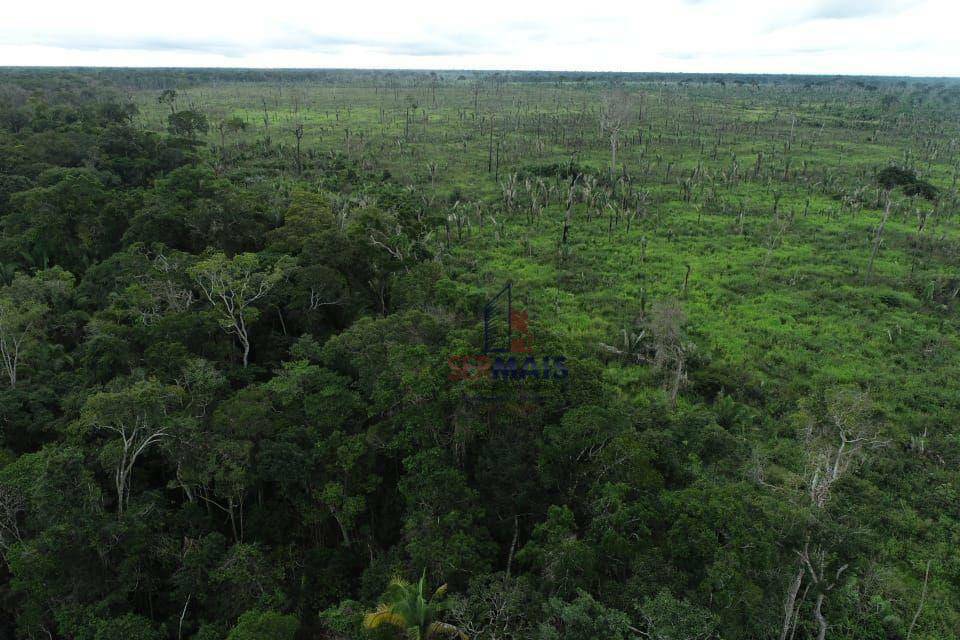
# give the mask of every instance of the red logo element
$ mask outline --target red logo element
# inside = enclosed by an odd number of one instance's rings
[[[532,352],[532,344],[533,340],[528,325],[529,319],[526,311],[514,310],[510,312],[510,327],[517,337],[512,337],[510,343],[510,352],[515,353],[528,353]]]
[[[489,372],[491,368],[491,363],[489,357],[482,355],[453,355],[448,358],[448,365],[451,371],[448,375],[448,379],[452,381],[467,380],[486,376]]]
[[[484,353],[494,353],[495,357],[477,354],[449,356],[448,360],[449,372],[448,379],[452,381],[473,380],[491,376],[493,380],[508,379],[522,379],[526,377],[566,377],[566,372],[562,356],[544,358],[542,371],[532,355],[533,341],[527,311],[511,309],[511,285],[509,284],[485,306],[483,323]],[[495,318],[499,313],[495,303],[506,293],[506,332],[501,325],[498,330],[494,330]],[[517,355],[523,361],[518,368]]]

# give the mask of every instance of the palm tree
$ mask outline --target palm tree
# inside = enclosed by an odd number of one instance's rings
[[[419,581],[413,584],[399,577],[394,578],[388,586],[381,603],[376,610],[365,615],[362,626],[367,629],[377,629],[384,625],[390,625],[402,632],[411,640],[438,640],[444,637],[455,637],[461,640],[469,640],[468,636],[456,626],[442,622],[437,619],[444,607],[442,600],[447,590],[447,584],[440,585],[428,600],[425,596],[425,571]]]

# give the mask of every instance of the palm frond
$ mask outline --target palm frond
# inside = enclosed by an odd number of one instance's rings
[[[406,589],[411,583],[401,576],[397,575],[392,578],[389,583],[387,588],[394,587]]]
[[[405,619],[400,615],[394,612],[390,606],[380,604],[376,611],[366,614],[363,620],[363,627],[367,629],[375,629],[385,625],[389,625],[404,629],[406,625]]]
[[[410,583],[400,576],[395,576],[389,583],[384,593],[384,596],[387,601],[394,603],[402,600],[407,597],[407,594],[410,588]]]

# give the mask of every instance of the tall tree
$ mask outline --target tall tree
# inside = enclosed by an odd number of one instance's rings
[[[138,459],[152,447],[171,435],[176,423],[171,413],[180,391],[178,387],[168,387],[154,381],[143,381],[115,391],[105,391],[94,394],[86,402],[81,411],[80,424],[83,428],[115,434],[120,439],[108,441],[102,452],[101,457],[105,465],[113,470],[114,487],[117,495],[117,515],[122,516],[130,498],[133,470]]]
[[[23,359],[36,342],[42,338],[51,316],[51,309],[73,289],[73,275],[59,268],[54,268],[29,276],[17,274],[10,285],[0,289],[0,364],[7,376],[10,388],[15,388],[18,381],[18,372]]]
[[[283,279],[292,259],[285,257],[268,266],[257,254],[245,253],[229,258],[223,253],[217,252],[191,267],[190,272],[217,316],[219,323],[227,332],[236,336],[241,343],[243,367],[248,365],[250,349],[249,326],[259,317],[259,310],[252,304],[265,296],[278,283]]]
[[[610,169],[610,176],[611,184],[615,183],[617,154],[621,135],[629,120],[631,104],[629,95],[621,90],[606,92],[601,99],[600,124],[601,129],[609,138],[611,154]]]
[[[828,393],[823,407],[803,416],[802,435],[808,471],[805,481],[807,505],[815,519],[822,519],[838,481],[856,468],[867,452],[884,446],[886,442],[880,436],[880,429],[872,418],[873,404],[868,394],[858,389],[844,388]],[[797,552],[797,570],[788,590],[783,606],[784,618],[780,634],[781,640],[786,640],[796,622],[800,605],[797,598],[805,576],[809,577],[816,594],[813,616],[817,625],[819,640],[825,637],[828,626],[823,607],[827,594],[833,589],[848,566],[843,564],[830,575],[827,571],[827,545],[808,531],[802,547]]]

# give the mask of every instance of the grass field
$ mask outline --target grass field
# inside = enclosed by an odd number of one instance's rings
[[[909,411],[911,402],[926,402],[953,412],[957,407],[954,359],[929,357],[956,348],[953,291],[957,285],[957,218],[919,199],[901,202],[886,226],[868,285],[866,272],[884,201],[873,175],[890,163],[916,167],[923,176],[946,189],[955,188],[959,128],[938,110],[920,111],[907,118],[902,110],[882,106],[891,93],[835,83],[809,87],[658,83],[633,83],[624,89],[639,102],[621,136],[617,171],[631,195],[625,211],[610,208],[600,185],[592,201],[576,203],[568,253],[561,261],[557,250],[565,211],[561,178],[533,176],[533,188],[545,192],[546,207],[531,221],[528,214],[531,170],[572,161],[603,175],[610,163],[609,143],[598,127],[602,86],[595,82],[481,84],[463,79],[413,87],[243,84],[193,87],[178,95],[180,109],[188,105],[210,114],[209,144],[220,145],[216,123],[237,115],[248,129],[224,136],[228,148],[267,137],[276,142],[292,168],[296,124],[303,124],[303,153],[341,153],[373,171],[385,170],[437,201],[447,201],[469,227],[454,243],[451,258],[458,285],[489,291],[510,278],[533,317],[594,355],[600,343],[621,342],[641,313],[641,300],[681,296],[694,335],[710,358],[750,373],[750,385],[776,385],[781,409],[815,389],[848,383],[875,388],[893,416]],[[157,103],[155,90],[136,94],[143,126],[160,129],[168,106]],[[494,212],[511,174],[518,175],[516,212]],[[930,215],[924,229],[917,233],[919,211]]]

